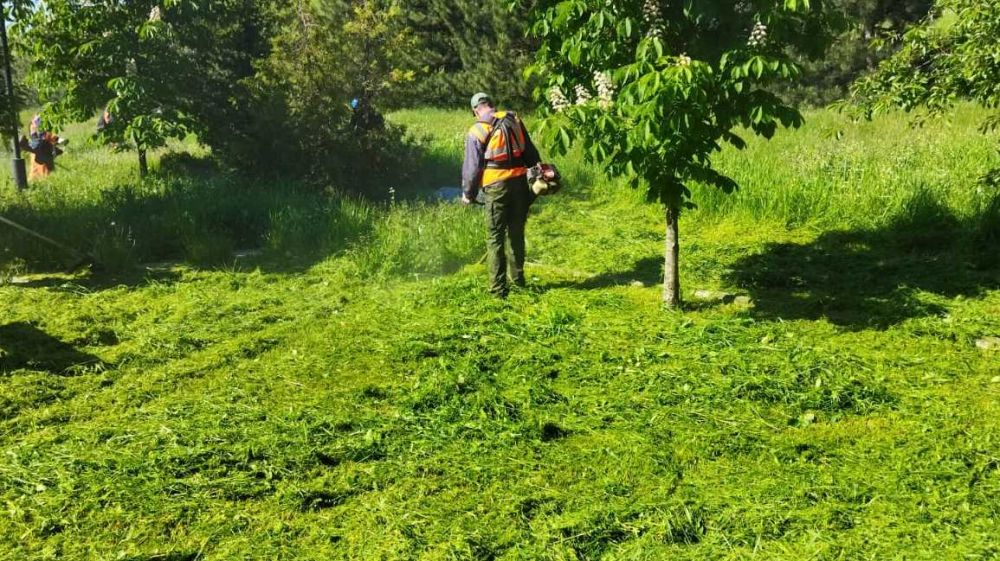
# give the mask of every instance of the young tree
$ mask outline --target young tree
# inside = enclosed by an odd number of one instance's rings
[[[959,99],[973,100],[994,111],[984,123],[984,129],[994,129],[1000,126],[1000,55],[1000,0],[937,0],[931,16],[905,33],[902,48],[893,56],[882,63],[875,72],[855,83],[852,89],[852,100],[862,107],[867,116],[899,107],[909,112],[924,107],[934,114],[949,109]]]
[[[799,76],[799,69],[786,53],[789,46],[818,51],[829,38],[829,22],[820,0],[667,0],[659,1],[549,0],[540,2],[533,31],[543,40],[533,70],[547,81],[546,93],[553,110],[542,122],[543,133],[557,153],[563,153],[575,142],[583,145],[588,161],[603,164],[608,175],[628,177],[632,186],[646,190],[648,200],[665,205],[666,234],[663,299],[668,308],[680,305],[678,224],[682,209],[692,206],[688,183],[701,182],[730,192],[737,188],[735,181],[713,169],[711,157],[723,141],[742,149],[744,142],[732,129],[742,125],[750,132],[770,138],[780,126],[797,127],[803,122],[798,110],[782,102],[769,88]]]
[[[19,41],[33,61],[28,79],[44,101],[43,116],[51,125],[87,119],[106,106],[114,120],[100,133],[104,140],[121,149],[135,149],[138,155],[140,175],[148,173],[146,151],[165,144],[168,139],[182,137],[199,124],[193,117],[197,108],[213,96],[223,95],[226,90],[218,68],[219,52],[228,31],[227,26],[245,3],[238,0],[113,0],[82,2],[77,0],[45,0],[39,4],[33,18],[19,28]]]

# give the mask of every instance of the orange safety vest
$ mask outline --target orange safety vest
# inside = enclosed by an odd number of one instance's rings
[[[487,164],[483,174],[482,185],[486,186],[497,182],[527,174],[527,168],[519,164],[526,146],[526,138],[523,124],[514,112],[502,111],[496,111],[491,120],[479,121],[470,128],[469,133],[486,146],[484,156]]]

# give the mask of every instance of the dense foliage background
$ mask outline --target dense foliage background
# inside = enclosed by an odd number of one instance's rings
[[[19,108],[42,106],[45,121],[57,128],[111,106],[119,118],[101,137],[117,149],[138,151],[141,170],[144,151],[161,145],[170,138],[195,133],[226,167],[258,174],[290,174],[326,186],[351,178],[355,190],[370,191],[388,183],[403,183],[413,172],[414,141],[397,128],[360,131],[351,126],[351,98],[366,98],[378,112],[416,106],[463,107],[473,91],[490,91],[500,103],[524,110],[534,109],[543,77],[525,78],[525,72],[542,43],[528,32],[536,0],[328,0],[309,2],[298,0],[143,0],[130,3],[48,0],[7,4],[20,92]],[[926,17],[932,0],[829,0],[812,3],[839,17],[838,37],[829,50],[788,52],[805,71],[799,81],[776,90],[788,103],[822,105],[843,97],[852,81],[896,51],[905,27]],[[664,10],[672,10],[673,2],[658,2]]]

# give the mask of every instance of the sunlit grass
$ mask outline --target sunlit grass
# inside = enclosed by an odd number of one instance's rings
[[[985,210],[996,188],[978,181],[996,163],[995,140],[975,132],[979,111],[965,106],[947,120],[913,131],[902,116],[858,125],[824,112],[810,114],[807,127],[717,158],[743,187],[730,198],[696,189],[697,210],[684,215],[681,232],[684,312],[659,308],[662,210],[575,157],[557,162],[569,178],[566,191],[538,203],[529,222],[529,287],[502,303],[486,296],[482,218],[477,209],[425,201],[367,202],[298,185],[261,184],[216,174],[188,178],[163,173],[140,184],[131,157],[84,146],[66,155],[67,168],[24,195],[0,191],[0,211],[118,263],[107,274],[61,273],[62,258],[3,229],[4,264],[21,261],[16,283],[0,285],[0,558],[166,560],[295,559],[587,560],[634,559],[990,559],[996,556],[1000,489],[1000,355],[987,344],[1000,334],[1000,274],[996,260],[996,217]],[[459,151],[468,119],[463,112],[408,111],[392,116],[423,137],[437,177],[458,179]]]

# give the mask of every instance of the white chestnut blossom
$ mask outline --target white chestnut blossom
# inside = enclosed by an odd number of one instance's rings
[[[681,54],[678,58],[678,65],[683,66],[690,66],[692,59],[688,56],[686,54]]]
[[[586,87],[581,84],[575,85],[576,103],[578,105],[583,105],[589,102],[592,98],[591,94]]]
[[[748,40],[748,45],[752,47],[761,47],[766,43],[767,37],[767,26],[758,21],[757,20]]]
[[[570,102],[558,87],[553,87],[547,91],[547,96],[551,106],[557,112],[561,112],[570,106]]]
[[[598,71],[594,73],[594,81],[597,92],[598,104],[602,109],[609,109],[613,103],[613,97],[615,92],[614,85],[608,72]]]
[[[162,17],[161,9],[159,6],[155,6],[151,9],[148,20],[152,22],[157,22],[161,21]]]

